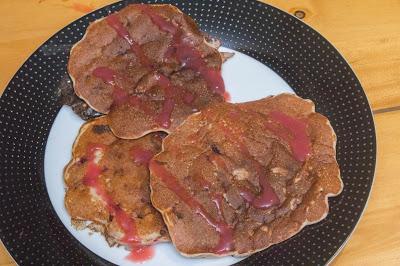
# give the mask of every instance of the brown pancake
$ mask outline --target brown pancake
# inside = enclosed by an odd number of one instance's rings
[[[225,91],[221,73],[221,66],[223,58],[216,48],[220,43],[212,41],[201,32],[193,20],[172,5],[151,5],[135,4],[126,7],[120,11],[105,18],[96,21],[89,26],[83,39],[72,48],[68,65],[68,71],[73,81],[76,94],[83,99],[95,110],[102,113],[109,113],[110,127],[116,136],[129,139],[141,137],[149,132],[160,131],[168,132],[176,127],[189,115],[209,105],[222,101]]]
[[[328,197],[340,194],[343,186],[335,156],[336,136],[327,118],[315,112],[313,102],[288,94],[282,94],[277,96],[243,104],[220,103],[191,116],[163,141],[163,150],[150,161],[152,204],[161,212],[169,230],[172,241],[180,253],[187,256],[195,256],[248,255],[290,238],[298,232],[306,225],[318,222],[328,214]]]
[[[100,117],[84,124],[81,128],[73,147],[72,159],[66,167],[64,173],[64,177],[67,188],[65,199],[65,206],[71,217],[73,223],[78,229],[86,227],[103,233],[110,245],[118,244],[130,246],[146,245],[162,241],[167,241],[169,237],[161,216],[157,210],[152,207],[150,199],[148,160],[160,150],[162,138],[161,133],[153,133],[137,140],[122,140],[115,137],[111,132],[108,126],[106,117]]]

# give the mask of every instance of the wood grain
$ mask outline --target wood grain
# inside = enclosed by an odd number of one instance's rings
[[[399,180],[400,166],[399,162],[400,156],[400,141],[398,133],[400,129],[400,111],[379,114],[375,115],[375,120],[377,132],[378,155],[377,160],[378,163],[372,193],[366,210],[359,225],[348,243],[344,249],[334,261],[332,265],[336,266],[345,265],[400,265],[400,178]]]
[[[15,264],[13,260],[10,256],[7,251],[4,247],[2,243],[0,245],[0,265],[3,266],[14,266]]]
[[[398,176],[400,169],[400,137],[400,111],[396,111],[400,104],[400,0],[357,0],[269,0],[265,1],[292,14],[299,10],[304,12],[305,16],[303,20],[317,30],[336,46],[352,66],[361,81],[370,101],[372,108],[379,113],[374,116],[378,135],[378,166],[372,195],[365,213],[358,227],[345,248],[331,265],[400,265],[400,180]],[[107,0],[0,0],[0,93],[24,61],[46,40],[64,26],[92,10],[117,1]],[[15,265],[4,248],[0,247],[0,266]]]
[[[279,0],[268,0],[267,2],[292,14],[298,10],[305,11],[305,16],[303,21],[310,25],[330,41],[345,57],[357,74],[365,90],[374,110],[400,105],[400,74],[400,0],[361,0],[357,1],[351,0],[293,0],[289,1]]]
[[[27,0],[0,0],[0,63],[0,92],[2,92],[16,71],[31,54],[43,43],[50,37],[65,26],[85,14],[90,10],[94,10],[116,1],[104,0]]]

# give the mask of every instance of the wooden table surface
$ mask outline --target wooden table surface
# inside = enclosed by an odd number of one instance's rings
[[[317,30],[335,45],[353,67],[365,90],[374,112],[378,142],[378,162],[374,186],[368,206],[356,230],[346,246],[331,265],[400,265],[400,104],[400,0],[290,0],[264,0],[290,13],[304,15],[303,20]],[[14,74],[28,57],[48,38],[66,25],[90,11],[116,1],[110,0],[0,0],[0,94]],[[0,245],[0,266],[15,264],[4,248]]]

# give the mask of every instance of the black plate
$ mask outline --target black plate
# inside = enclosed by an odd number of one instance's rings
[[[268,5],[253,1],[226,1],[220,0],[200,1],[147,1],[147,3],[172,3],[194,18],[203,30],[222,39],[224,46],[240,51],[262,62],[277,73],[302,97],[312,99],[316,104],[317,110],[329,118],[338,136],[337,155],[345,188],[340,196],[329,199],[330,207],[329,215],[320,223],[305,227],[300,233],[288,240],[243,260],[239,265],[321,265],[327,263],[344,244],[354,229],[367,202],[374,176],[376,153],[376,143],[374,125],[370,108],[365,94],[358,80],[348,64],[331,44],[319,34],[296,18]],[[110,264],[85,248],[67,231],[54,211],[46,190],[43,171],[45,147],[50,128],[60,108],[57,92],[61,78],[66,75],[66,66],[70,47],[81,38],[90,22],[117,10],[134,1],[124,1],[100,9],[70,24],[47,41],[26,61],[10,82],[0,100],[0,205],[0,238],[19,264],[49,265],[54,264],[72,265]]]

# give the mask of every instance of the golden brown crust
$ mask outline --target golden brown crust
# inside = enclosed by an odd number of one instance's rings
[[[144,53],[153,65],[150,69],[144,66],[131,50],[127,42],[119,36],[104,18],[91,23],[87,29],[85,36],[72,48],[68,65],[68,71],[73,81],[76,94],[88,103],[90,107],[97,111],[105,114],[110,113],[110,126],[116,136],[127,139],[138,138],[150,132],[161,131],[167,132],[177,126],[189,115],[211,104],[223,101],[223,97],[210,89],[202,76],[192,70],[186,69],[175,59],[166,60],[164,55],[169,48],[172,41],[172,35],[161,30],[153,23],[149,17],[141,12],[137,5],[130,5],[115,14],[135,41],[140,45]],[[221,70],[222,58],[217,49],[209,45],[193,20],[171,5],[147,5],[154,11],[168,20],[179,24],[186,37],[186,41],[192,43],[205,59],[208,67]],[[112,69],[116,74],[115,83],[128,94],[140,97],[144,100],[146,107],[151,112],[145,112],[129,103],[113,106],[113,86],[94,76],[92,71],[99,67],[106,67]],[[171,125],[167,128],[161,126],[154,118],[161,112],[165,98],[164,91],[154,81],[158,74],[159,72],[170,79],[174,88],[179,88],[173,95],[175,107],[171,115]],[[183,97],[186,91],[194,96],[194,100],[189,104],[184,102]]]
[[[88,160],[87,151],[89,145],[105,145],[106,148],[98,164],[102,171],[98,179],[113,202],[131,217],[136,227],[141,243],[146,244],[169,240],[168,234],[160,214],[152,206],[150,201],[149,178],[148,166],[135,163],[131,155],[132,151],[139,148],[156,154],[161,148],[161,137],[158,133],[150,134],[138,140],[125,140],[117,139],[110,131],[106,117],[100,117],[84,124],[81,128],[78,136],[73,146],[72,157],[64,172],[64,177],[67,188],[65,199],[65,206],[73,221],[86,221],[94,224],[87,226],[102,232],[109,243],[127,244],[122,239],[124,234],[123,230],[116,221],[114,215],[107,206],[107,204],[94,188],[86,184],[84,179],[87,173]]]
[[[220,103],[191,116],[169,136],[164,139],[162,152],[153,158],[153,162],[159,163],[172,174],[211,215],[214,219],[219,220],[218,210],[212,199],[212,193],[223,193],[224,199],[222,206],[223,220],[233,228],[233,249],[224,255],[234,255],[241,256],[248,255],[290,238],[305,226],[319,221],[325,217],[328,212],[327,197],[340,194],[343,186],[335,156],[336,137],[326,117],[314,112],[314,103],[289,94],[282,94],[277,96],[240,104]],[[178,251],[185,256],[220,256],[213,251],[220,238],[219,233],[168,188],[151,167],[151,197],[153,206],[161,212],[166,223],[172,240]],[[311,154],[303,163],[294,158],[289,144],[264,127],[270,111],[278,111],[306,122],[308,135],[311,142]],[[239,194],[239,187],[243,185],[254,191],[261,190],[257,175],[246,157],[237,145],[237,138],[242,139],[251,156],[264,167],[267,179],[280,200],[280,204],[266,209],[259,209],[246,202]],[[226,163],[226,169],[215,163],[215,155]],[[222,127],[226,127],[239,134],[227,136]],[[203,178],[213,185],[207,190],[202,184]]]

